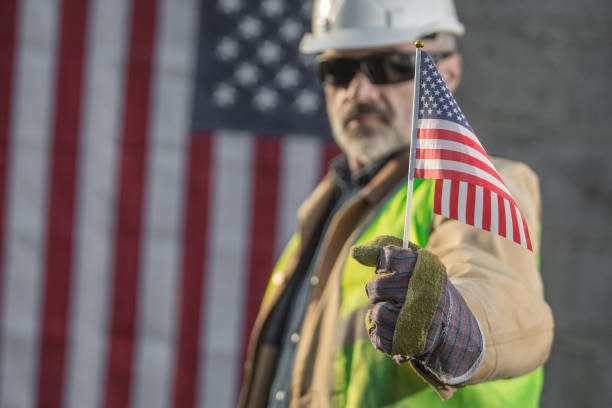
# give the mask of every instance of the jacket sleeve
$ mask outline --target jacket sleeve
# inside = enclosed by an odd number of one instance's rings
[[[438,256],[446,266],[449,279],[461,294],[480,323],[485,341],[486,351],[482,364],[466,384],[474,384],[486,381],[519,376],[532,371],[545,362],[550,352],[553,336],[553,319],[551,311],[543,296],[543,287],[538,265],[540,216],[541,206],[537,176],[524,164],[504,159],[496,159],[495,164],[527,222],[534,251],[532,252],[509,240],[492,233],[475,228],[457,221],[435,216],[427,248]]]

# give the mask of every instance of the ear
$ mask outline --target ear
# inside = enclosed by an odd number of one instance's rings
[[[462,73],[462,58],[460,54],[456,52],[441,60],[438,64],[438,69],[449,89],[453,94],[458,86],[460,82]]]

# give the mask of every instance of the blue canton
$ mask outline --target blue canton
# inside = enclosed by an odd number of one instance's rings
[[[298,45],[304,32],[308,31],[312,3],[293,0],[268,0],[258,1],[236,0],[203,1],[201,14],[195,101],[193,116],[195,130],[205,131],[221,128],[229,128],[276,136],[287,133],[315,134],[326,137],[330,135],[322,90],[316,75],[314,56],[299,54]]]
[[[418,108],[418,119],[442,119],[451,121],[463,126],[471,131],[471,128],[459,106],[451,93],[448,89],[438,70],[434,61],[426,52],[422,51],[420,65],[420,92]]]

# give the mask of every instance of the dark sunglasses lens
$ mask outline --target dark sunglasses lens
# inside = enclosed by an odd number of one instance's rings
[[[387,83],[391,83],[407,81],[413,79],[415,71],[414,58],[413,54],[396,53],[388,54],[384,60],[383,66]]]
[[[375,84],[389,84],[411,80],[414,76],[414,62],[411,54],[397,53],[382,54],[384,55],[371,56],[364,61],[369,79]]]
[[[334,59],[324,60],[318,62],[319,77],[321,82],[332,85],[342,87],[346,87],[351,81],[359,67],[359,61],[343,58],[338,58]]]
[[[362,59],[336,58],[318,61],[318,67],[320,80],[324,83],[340,87],[347,87],[355,75],[360,68],[373,84],[381,85],[407,81],[413,79],[414,75],[414,55],[406,53],[394,52],[369,56]]]

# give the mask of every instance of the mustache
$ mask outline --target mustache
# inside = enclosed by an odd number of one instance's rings
[[[360,115],[365,114],[377,114],[381,119],[387,125],[391,123],[391,113],[388,109],[383,106],[376,105],[371,103],[359,103],[361,104],[356,104],[349,107],[344,116],[343,125],[346,126],[348,122],[356,118]]]

